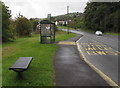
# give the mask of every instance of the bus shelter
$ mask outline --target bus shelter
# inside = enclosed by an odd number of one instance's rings
[[[51,43],[55,42],[55,23],[50,22],[52,21],[46,20],[44,20],[40,22],[40,43],[44,44]]]

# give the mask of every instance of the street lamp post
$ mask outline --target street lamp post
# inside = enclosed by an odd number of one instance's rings
[[[67,27],[67,32],[69,35],[69,6],[67,6],[67,14],[68,16],[67,23],[68,29]]]

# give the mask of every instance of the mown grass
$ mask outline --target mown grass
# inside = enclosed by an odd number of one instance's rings
[[[120,33],[117,33],[107,32],[103,34],[110,35],[120,35]]]
[[[64,31],[60,31],[56,33],[58,35],[56,36],[60,38],[56,38],[57,43],[58,41],[62,41],[70,38],[71,37],[75,36],[77,35],[73,33],[69,33],[68,35],[68,33]]]
[[[53,60],[54,55],[58,47],[58,45],[56,44],[40,44],[39,41],[39,35],[37,34],[30,37],[20,38],[15,40],[14,42],[3,43],[2,52],[2,71],[2,85],[5,86],[55,86],[55,81]],[[20,75],[19,75],[15,72],[14,71],[10,71],[9,68],[19,57],[33,57],[33,60],[28,70],[24,72]],[[68,39],[72,37],[76,36],[76,34],[72,34],[72,33],[68,35],[66,32],[58,31],[56,34],[56,41],[60,41]]]
[[[70,29],[74,29],[69,27],[64,26],[56,26],[59,28]]]

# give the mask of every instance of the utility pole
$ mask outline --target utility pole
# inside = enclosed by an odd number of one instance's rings
[[[67,6],[67,13],[68,17],[67,22],[68,30],[67,28],[68,35],[69,33],[69,6]]]

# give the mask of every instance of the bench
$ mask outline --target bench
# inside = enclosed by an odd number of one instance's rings
[[[8,69],[11,70],[12,70],[16,72],[22,72],[28,69],[29,66],[33,58],[31,57],[21,57]]]

